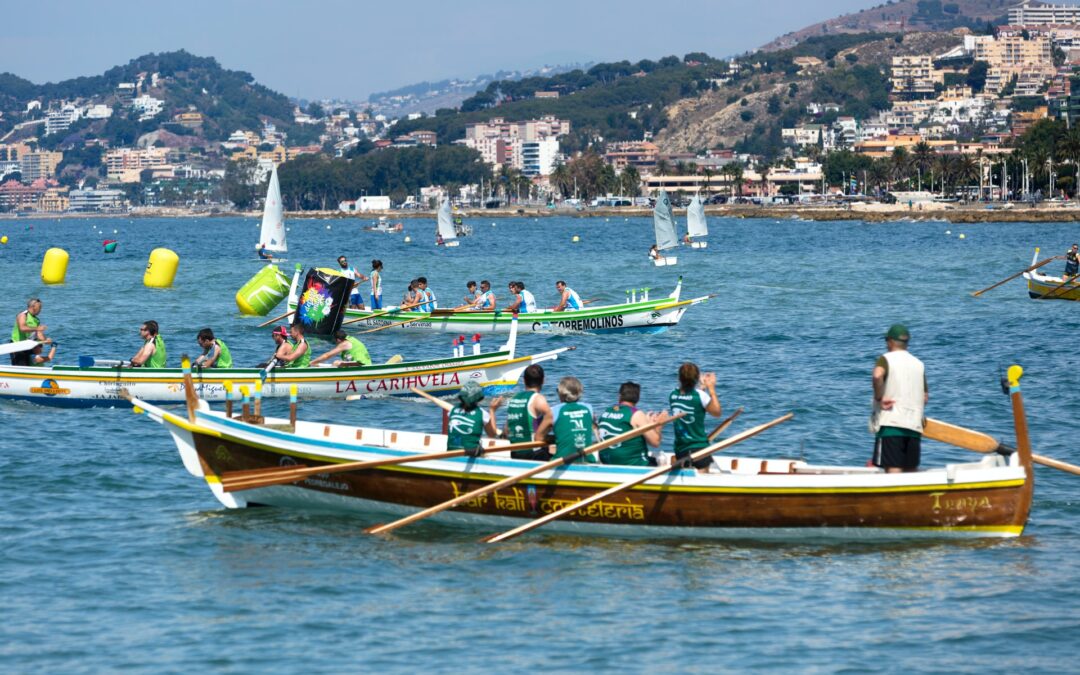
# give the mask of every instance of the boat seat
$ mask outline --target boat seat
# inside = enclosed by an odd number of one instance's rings
[[[787,474],[796,473],[799,468],[806,466],[805,462],[795,460],[750,458],[744,457],[713,456],[714,463],[723,472],[744,475],[772,474]]]

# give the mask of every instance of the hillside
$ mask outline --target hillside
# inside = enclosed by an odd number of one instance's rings
[[[761,51],[772,51],[791,47],[811,37],[837,34],[875,32],[946,31],[959,27],[975,27],[984,25],[988,22],[1000,23],[1010,7],[1018,4],[1018,0],[890,0],[872,8],[832,18],[781,36],[761,47]]]
[[[126,145],[147,133],[160,132],[161,138],[188,145],[196,145],[223,140],[238,129],[258,132],[266,121],[286,132],[294,142],[311,133],[293,123],[293,106],[287,97],[255,82],[249,73],[222,68],[214,58],[197,56],[181,51],[145,55],[97,75],[38,85],[10,73],[0,73],[0,134],[7,132],[18,122],[42,116],[44,111],[27,111],[28,105],[35,100],[44,108],[64,102],[107,105],[115,110],[109,119],[78,120],[61,138],[42,139],[45,147],[71,146],[90,134],[116,145]],[[117,88],[122,83],[138,84],[136,93],[164,101],[162,112],[150,119],[138,120],[138,116],[126,109]],[[186,112],[201,112],[203,123],[197,128],[186,128],[173,123],[174,115]]]
[[[793,49],[754,55],[753,64],[766,64],[751,70],[748,76],[697,97],[681,99],[664,110],[668,125],[654,139],[664,153],[687,152],[714,147],[733,147],[751,138],[768,138],[778,145],[780,127],[794,124],[810,102],[841,104],[841,114],[863,117],[888,107],[887,72],[893,56],[944,52],[960,43],[960,37],[946,33],[911,33],[904,35],[840,35],[812,38]],[[816,56],[825,62],[820,66],[805,70],[794,70],[786,65],[797,56]]]

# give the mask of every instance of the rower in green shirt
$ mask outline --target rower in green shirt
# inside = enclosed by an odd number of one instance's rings
[[[140,335],[145,341],[143,345],[131,360],[131,365],[135,367],[158,368],[165,368],[167,364],[167,354],[164,341],[159,332],[159,327],[156,321],[151,320],[143,323],[140,329]]]
[[[203,328],[197,335],[197,342],[205,352],[194,360],[193,365],[197,367],[210,368],[231,368],[233,364],[230,352],[224,341],[216,338],[211,328]]]
[[[552,458],[564,458],[580,451],[593,444],[595,431],[591,407],[578,401],[583,393],[583,384],[576,378],[567,376],[561,379],[557,391],[561,403],[553,409],[554,424],[555,452]],[[593,463],[597,461],[595,453],[584,456],[585,463]]]
[[[316,365],[339,355],[344,355],[344,359],[334,360],[332,365],[336,367],[358,365],[370,365],[372,362],[366,346],[357,338],[349,335],[343,330],[337,330],[334,335],[336,346],[329,351],[310,360],[310,365]]]
[[[279,349],[276,356],[284,368],[304,368],[309,366],[311,359],[309,346],[304,336],[304,327],[298,322],[294,322],[289,329],[290,341],[290,348],[286,354],[283,350]]]
[[[694,363],[686,362],[681,365],[678,375],[680,386],[669,394],[669,407],[672,415],[683,413],[683,417],[676,420],[673,425],[675,434],[674,449],[676,462],[685,458],[693,452],[708,446],[709,442],[705,426],[705,413],[715,416],[721,415],[721,405],[715,390],[716,376],[710,372],[702,374]],[[695,463],[695,468],[706,470],[712,464],[712,459],[707,457]],[[699,380],[701,385],[706,389],[698,388]]]
[[[649,413],[639,410],[636,406],[640,398],[640,385],[633,382],[625,382],[620,386],[618,403],[600,413],[597,425],[601,441],[666,418],[666,413]],[[661,428],[657,427],[641,435],[600,451],[600,461],[606,464],[640,466],[657,465],[649,455],[648,446],[658,447],[661,441]]]
[[[467,456],[476,457],[482,455],[481,438],[485,430],[493,439],[497,434],[493,417],[479,407],[479,403],[484,397],[483,389],[474,381],[470,380],[463,385],[458,395],[459,405],[453,406],[449,412],[447,450],[465,450]]]
[[[52,340],[45,337],[44,332],[48,327],[40,323],[39,317],[42,307],[42,301],[37,298],[31,298],[27,303],[27,310],[17,313],[10,339],[14,343],[30,339],[49,344]],[[11,365],[31,365],[33,360],[29,350],[20,352],[15,352],[10,355]]]
[[[517,393],[506,402],[507,416],[503,435],[512,443],[525,443],[535,441],[542,441],[552,425],[552,411],[545,397],[540,392],[544,382],[544,370],[538,363],[525,368],[523,378],[525,390]],[[546,448],[511,451],[511,458],[518,459],[546,461],[551,457]],[[490,414],[494,420],[498,408],[504,400],[500,397],[493,399],[490,409]]]

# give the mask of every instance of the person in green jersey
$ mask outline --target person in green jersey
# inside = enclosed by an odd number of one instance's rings
[[[203,354],[196,358],[192,365],[203,368],[231,368],[233,364],[230,351],[222,340],[216,338],[211,328],[203,328],[197,335],[197,342],[203,350]]]
[[[140,328],[140,335],[144,341],[143,345],[131,360],[132,367],[165,368],[167,361],[166,347],[163,339],[159,333],[159,324],[155,321],[151,320],[143,323]]]
[[[592,407],[579,401],[583,393],[583,385],[577,378],[568,376],[561,379],[556,389],[561,403],[553,409],[553,424],[555,451],[552,458],[565,458],[593,444],[595,435]],[[597,461],[595,454],[585,455],[584,462],[593,463]]]
[[[449,412],[447,450],[465,450],[465,454],[470,457],[478,457],[482,455],[481,438],[485,430],[492,438],[498,434],[492,417],[478,405],[484,397],[483,389],[474,381],[470,380],[463,385],[458,395],[459,404],[452,407]]]
[[[336,367],[362,365],[370,365],[372,362],[366,346],[357,338],[349,335],[343,330],[339,330],[334,333],[334,338],[337,344],[332,350],[310,360],[310,365],[316,365],[340,355],[344,355],[343,359],[335,359],[332,365]]]
[[[523,443],[535,441],[543,441],[553,422],[552,410],[546,398],[540,391],[544,382],[544,370],[539,364],[532,364],[524,372],[523,378],[525,390],[515,394],[506,402],[507,416],[502,435],[513,443]],[[550,455],[546,447],[535,450],[519,450],[511,452],[511,458],[541,461],[550,460]],[[502,397],[497,397],[491,403],[490,414],[496,427],[496,410],[503,402]]]
[[[45,344],[50,343],[51,339],[45,337],[44,332],[48,327],[40,323],[39,317],[42,307],[42,301],[37,298],[31,298],[27,303],[27,309],[17,314],[11,336],[11,342],[19,342],[29,339],[34,339]],[[31,365],[32,359],[29,351],[11,353],[10,357],[12,365]]]
[[[691,453],[708,446],[709,442],[705,426],[705,417],[706,413],[715,417],[721,415],[721,405],[715,389],[716,377],[713,372],[701,373],[697,365],[686,361],[681,365],[678,373],[679,385],[669,396],[669,408],[672,415],[683,413],[683,417],[674,422],[674,445],[675,461],[685,461]],[[712,458],[705,458],[694,463],[695,468],[707,471],[712,462]]]
[[[282,353],[280,347],[276,356],[282,363],[282,367],[287,368],[304,368],[309,366],[311,358],[309,345],[304,337],[304,329],[301,323],[295,322],[289,327],[290,343],[290,348],[287,353]]]
[[[667,412],[649,413],[639,410],[636,406],[640,399],[640,385],[634,382],[627,381],[620,386],[618,403],[600,412],[597,425],[601,441],[667,418]],[[655,460],[649,456],[648,446],[659,447],[661,440],[661,428],[657,427],[640,435],[599,452],[600,461],[605,464],[640,466],[656,466]]]

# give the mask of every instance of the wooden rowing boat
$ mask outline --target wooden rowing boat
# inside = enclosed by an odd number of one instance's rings
[[[637,485],[606,501],[598,501],[547,526],[552,530],[619,536],[754,537],[831,536],[865,538],[958,535],[1004,537],[1021,535],[1027,521],[1033,492],[1032,458],[1019,388],[1019,367],[1010,388],[1018,449],[1009,455],[991,454],[976,462],[957,463],[910,473],[887,473],[863,466],[814,466],[802,460],[718,457],[714,473],[679,469]],[[364,513],[371,519],[408,515],[524,472],[537,464],[490,453],[480,458],[452,457],[340,472],[308,473],[291,483],[250,486],[250,476],[267,476],[284,467],[317,467],[430,453],[447,447],[442,435],[305,421],[265,420],[265,424],[250,424],[191,401],[188,418],[136,401],[137,410],[167,428],[189,473],[206,482],[219,502],[229,508],[269,505]],[[432,520],[505,529],[574,504],[649,471],[648,467],[575,464],[548,470],[434,516]]]
[[[713,296],[705,296],[689,299],[680,299],[682,283],[681,277],[674,291],[668,296],[651,299],[639,298],[621,304],[592,306],[581,309],[556,312],[548,309],[514,315],[508,312],[466,312],[451,310],[436,310],[432,312],[398,311],[391,307],[375,310],[347,309],[346,318],[350,325],[365,328],[387,327],[394,323],[393,329],[449,332],[469,335],[509,332],[516,317],[523,332],[558,334],[577,333],[596,333],[600,334],[626,332],[660,333],[678,324],[689,307],[706,301]],[[299,278],[297,272],[288,301],[288,310],[296,309]],[[365,319],[377,314],[377,318]]]
[[[1080,278],[1074,277],[1055,276],[1044,274],[1041,269],[1033,269],[1022,274],[1027,282],[1029,298],[1038,299],[1080,300]],[[1039,249],[1036,249],[1035,258],[1039,256]],[[1035,265],[1038,261],[1034,259],[1031,265]]]
[[[483,386],[486,393],[493,394],[513,388],[528,365],[555,359],[570,348],[565,347],[525,356],[516,356],[516,333],[512,333],[510,340],[496,351],[443,358],[352,367],[275,368],[267,372],[257,368],[204,369],[194,371],[194,383],[198,395],[206,400],[222,401],[226,398],[225,382],[233,382],[237,387],[263,380],[263,397],[287,397],[295,384],[300,398],[317,399],[339,399],[357,395],[364,398],[401,397],[411,396],[410,387],[443,395],[455,393],[467,381],[475,381]],[[79,407],[128,405],[119,392],[125,388],[133,395],[148,402],[171,403],[184,401],[185,392],[181,368],[150,369],[146,368],[56,366],[36,367],[0,365],[0,400],[26,400],[45,405]]]

